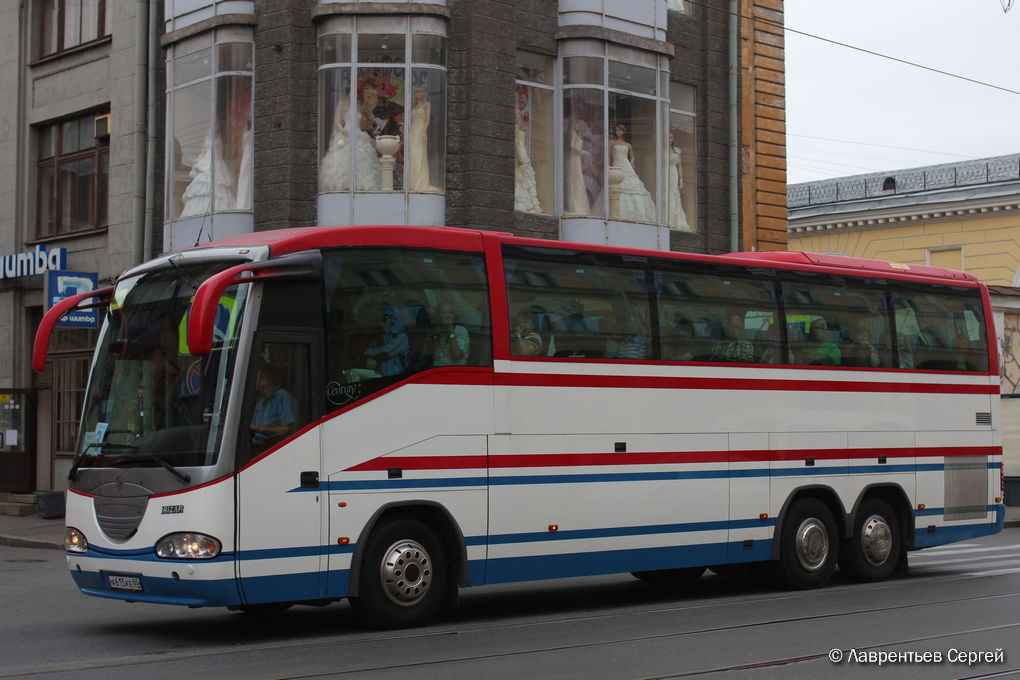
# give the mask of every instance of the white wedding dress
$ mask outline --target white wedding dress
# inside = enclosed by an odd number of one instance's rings
[[[183,194],[184,206],[179,217],[183,218],[208,214],[214,210],[233,210],[236,202],[236,195],[233,178],[223,158],[222,143],[218,138],[213,144],[213,138],[211,134],[206,137],[201,151],[188,172],[192,179]],[[212,204],[215,193],[215,206]]]
[[[682,203],[680,188],[680,172],[679,167],[680,151],[672,146],[669,151],[668,194],[669,224],[670,228],[675,230],[690,231],[691,227],[688,223]]]
[[[570,137],[570,143],[567,152],[565,198],[565,211],[567,215],[578,216],[587,216],[591,214],[591,208],[587,193],[582,166],[582,160],[583,142],[581,138],[576,132],[572,131]]]
[[[543,213],[538,196],[536,175],[526,146],[525,133],[518,124],[515,135],[516,156],[515,179],[515,210],[530,213]]]
[[[350,191],[349,173],[350,169],[349,140],[346,127],[335,127],[331,137],[329,146],[320,163],[319,170],[319,192]],[[358,129],[354,134],[355,141],[356,191],[377,191],[381,189],[381,169],[379,157],[372,139],[365,131]]]
[[[618,185],[619,191],[619,219],[650,223],[656,223],[656,208],[650,194],[632,166],[628,157],[628,147],[623,144],[617,144],[612,147],[612,166],[621,168],[623,172],[623,181]]]

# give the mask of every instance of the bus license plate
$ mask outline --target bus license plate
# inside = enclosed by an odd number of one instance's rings
[[[137,592],[142,592],[142,586],[140,576],[121,575],[107,574],[109,584],[112,589]]]

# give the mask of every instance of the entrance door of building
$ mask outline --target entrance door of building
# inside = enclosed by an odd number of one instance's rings
[[[32,492],[35,487],[35,452],[31,442],[32,426],[34,422],[32,392],[28,390],[0,389],[0,492]]]

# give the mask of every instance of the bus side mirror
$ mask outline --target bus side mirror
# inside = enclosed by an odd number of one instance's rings
[[[248,262],[231,267],[210,277],[201,284],[194,297],[188,319],[187,336],[188,351],[195,356],[206,356],[211,353],[217,312],[220,298],[229,286],[273,280],[321,280],[321,256],[318,251],[298,253],[260,262]]]
[[[110,305],[114,290],[114,285],[68,297],[62,300],[47,311],[38,327],[33,346],[33,367],[36,372],[44,372],[49,342],[52,332],[59,320],[66,314],[75,309],[84,309]],[[86,300],[95,298],[96,302],[89,304],[81,304]]]

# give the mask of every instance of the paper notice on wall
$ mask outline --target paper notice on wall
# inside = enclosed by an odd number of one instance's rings
[[[18,429],[6,429],[4,432],[4,445],[7,447],[18,447]]]

